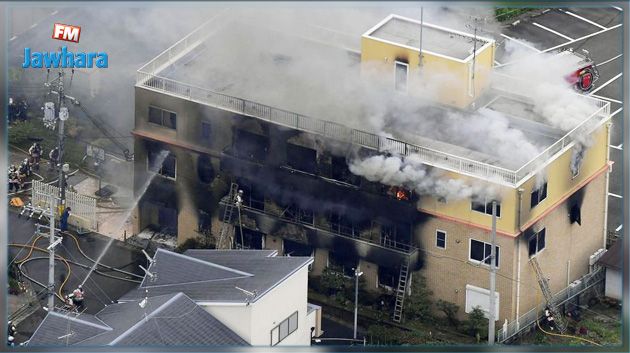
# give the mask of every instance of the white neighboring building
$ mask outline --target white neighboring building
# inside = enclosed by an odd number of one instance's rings
[[[606,268],[605,287],[605,296],[611,298],[621,301],[623,294],[623,239],[618,239],[598,261],[598,263]]]
[[[251,345],[256,346],[307,346],[311,344],[311,338],[321,335],[321,308],[307,304],[308,267],[314,260],[310,257],[278,257],[275,250],[189,250],[183,254],[158,249],[148,269],[152,276],[146,275],[139,288],[118,299],[122,302],[177,292],[182,292],[189,297]]]

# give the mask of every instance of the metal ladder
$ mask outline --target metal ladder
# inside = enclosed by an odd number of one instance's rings
[[[544,275],[536,258],[532,257],[530,261],[535,270],[538,282],[540,286],[548,307],[552,314],[554,319],[554,323],[561,333],[565,332],[567,328],[567,323],[565,319],[562,315],[558,308],[553,302],[553,296],[549,287],[548,281]]]
[[[225,209],[222,221],[222,225],[220,231],[219,238],[216,249],[232,249],[233,243],[233,236],[235,229],[231,222],[234,211],[235,205],[235,198],[237,194],[238,190],[238,184],[234,183],[231,183],[230,190],[228,196],[228,200],[225,206]]]
[[[399,277],[399,281],[396,293],[396,298],[393,317],[393,321],[397,323],[401,323],[404,304],[404,299],[406,295],[407,287],[408,272],[409,262],[401,265]]]

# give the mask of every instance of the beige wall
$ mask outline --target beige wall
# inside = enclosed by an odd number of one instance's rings
[[[250,344],[252,340],[252,326],[245,323],[251,322],[253,318],[252,313],[251,306],[240,305],[236,306],[230,305],[221,306],[217,305],[203,305],[204,309],[241,337],[241,338]]]

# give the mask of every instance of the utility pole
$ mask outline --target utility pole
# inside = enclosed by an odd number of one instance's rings
[[[419,67],[421,68],[423,65],[422,44],[423,40],[423,7],[421,7],[420,22],[420,28],[419,47]]]
[[[59,125],[58,130],[58,152],[59,174],[58,178],[60,194],[60,205],[65,207],[65,177],[63,169],[64,136],[64,123],[68,118],[68,111],[66,106],[65,108],[64,83],[64,77],[65,73],[61,70],[59,71],[58,102]]]
[[[359,278],[363,273],[359,271],[359,268],[355,268],[354,270],[355,284],[355,298],[354,319],[354,325],[353,338],[356,342],[357,336],[358,313],[358,296]]]
[[[55,254],[54,250],[55,242],[55,212],[56,206],[55,199],[54,195],[50,195],[49,203],[50,209],[50,218],[49,249],[49,263],[48,286],[48,309],[50,312],[54,311],[55,282],[54,275],[54,268]]]
[[[491,243],[490,266],[490,276],[489,315],[488,338],[488,345],[494,345],[495,341],[495,322],[496,320],[495,303],[496,275],[496,212],[497,204],[494,199],[492,202],[492,220]]]

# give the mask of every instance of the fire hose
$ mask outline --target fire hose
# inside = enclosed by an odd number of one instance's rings
[[[548,335],[561,337],[565,337],[584,341],[592,344],[598,346],[602,346],[602,345],[588,339],[576,336],[561,334],[552,333],[544,330],[540,325],[539,320],[536,320],[539,329],[544,333]]]

